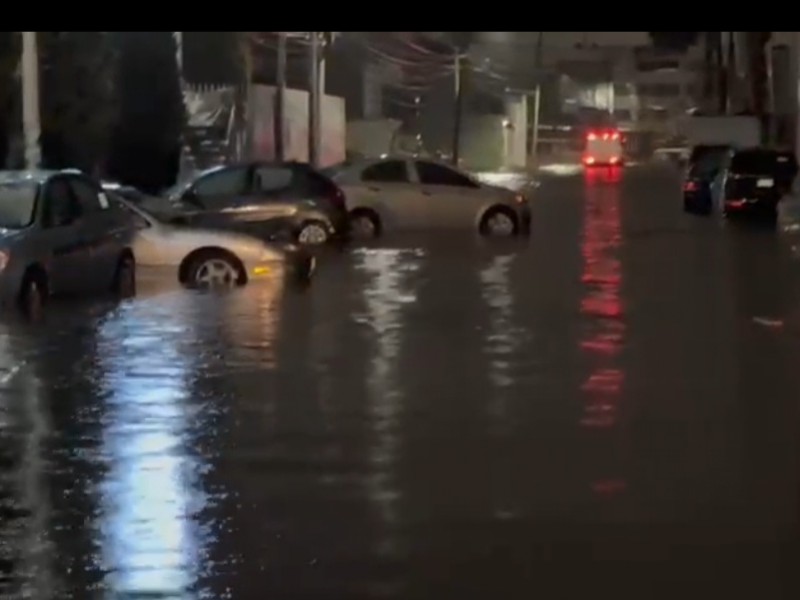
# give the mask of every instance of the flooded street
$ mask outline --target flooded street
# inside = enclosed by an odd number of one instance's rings
[[[795,599],[800,593],[800,497],[800,263],[792,233],[737,226],[682,214],[678,175],[665,167],[640,166],[615,177],[607,172],[545,175],[532,205],[533,232],[529,241],[492,242],[465,235],[394,238],[321,256],[315,282],[305,291],[275,283],[220,295],[174,290],[143,295],[127,304],[55,305],[42,326],[5,321],[0,330],[0,598],[406,599],[410,600],[525,599]],[[780,322],[768,327],[753,318]]]

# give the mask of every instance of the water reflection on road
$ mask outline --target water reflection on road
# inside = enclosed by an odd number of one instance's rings
[[[677,209],[674,174],[632,169],[625,172],[545,179],[533,205],[534,231],[530,241],[490,243],[466,236],[400,238],[323,255],[315,283],[303,291],[277,281],[223,295],[168,291],[125,303],[53,307],[44,326],[3,323],[0,337],[0,596],[38,598],[389,598],[442,599],[612,596],[619,598],[796,598],[798,549],[798,417],[800,340],[791,330],[800,264],[793,255],[791,233],[765,235],[688,217]],[[754,314],[786,319],[785,331],[754,325]]]

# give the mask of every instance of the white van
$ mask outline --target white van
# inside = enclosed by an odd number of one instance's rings
[[[623,153],[622,136],[618,130],[612,129],[611,130],[595,131],[587,132],[582,161],[586,167],[603,166],[621,166],[623,163]]]

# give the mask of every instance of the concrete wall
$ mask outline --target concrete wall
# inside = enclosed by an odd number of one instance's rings
[[[392,142],[401,124],[399,120],[387,119],[374,119],[370,120],[349,121],[346,126],[346,152],[372,157],[392,153]]]
[[[257,85],[251,88],[250,108],[251,136],[252,134],[251,153],[253,158],[272,161],[275,157],[274,136],[274,110],[275,88],[271,86]],[[345,159],[345,143],[346,131],[344,98],[325,95],[322,102],[321,123],[322,127],[320,160],[321,166],[327,166],[341,162]],[[284,138],[286,146],[286,158],[290,160],[308,161],[308,93],[302,90],[288,89],[286,95],[284,128]]]
[[[503,166],[510,168],[525,168],[527,164],[528,113],[530,104],[526,97],[516,97],[506,99],[506,114],[510,127],[506,131],[506,148]]]

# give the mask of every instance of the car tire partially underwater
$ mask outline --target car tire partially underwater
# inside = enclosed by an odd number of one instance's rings
[[[207,250],[199,253],[190,263],[185,283],[190,287],[197,289],[230,289],[242,285],[246,279],[241,265],[235,257],[226,252],[219,250]]]
[[[302,225],[297,234],[297,242],[303,245],[312,246],[322,245],[328,242],[329,238],[328,230],[324,223],[317,221],[308,221]]]
[[[352,237],[359,239],[374,239],[380,237],[382,230],[380,218],[374,211],[366,209],[355,209],[350,214],[350,229]]]
[[[46,294],[46,285],[42,276],[33,271],[29,271],[24,277],[19,294],[18,301],[19,308],[23,316],[30,321],[38,321],[42,318]]]
[[[518,235],[519,231],[519,223],[516,214],[510,209],[504,206],[496,206],[487,210],[481,219],[479,226],[479,231],[481,235],[495,237],[510,237]]]
[[[133,257],[129,255],[125,255],[120,258],[115,275],[112,290],[119,299],[133,298],[136,294],[136,272],[135,261]]]

